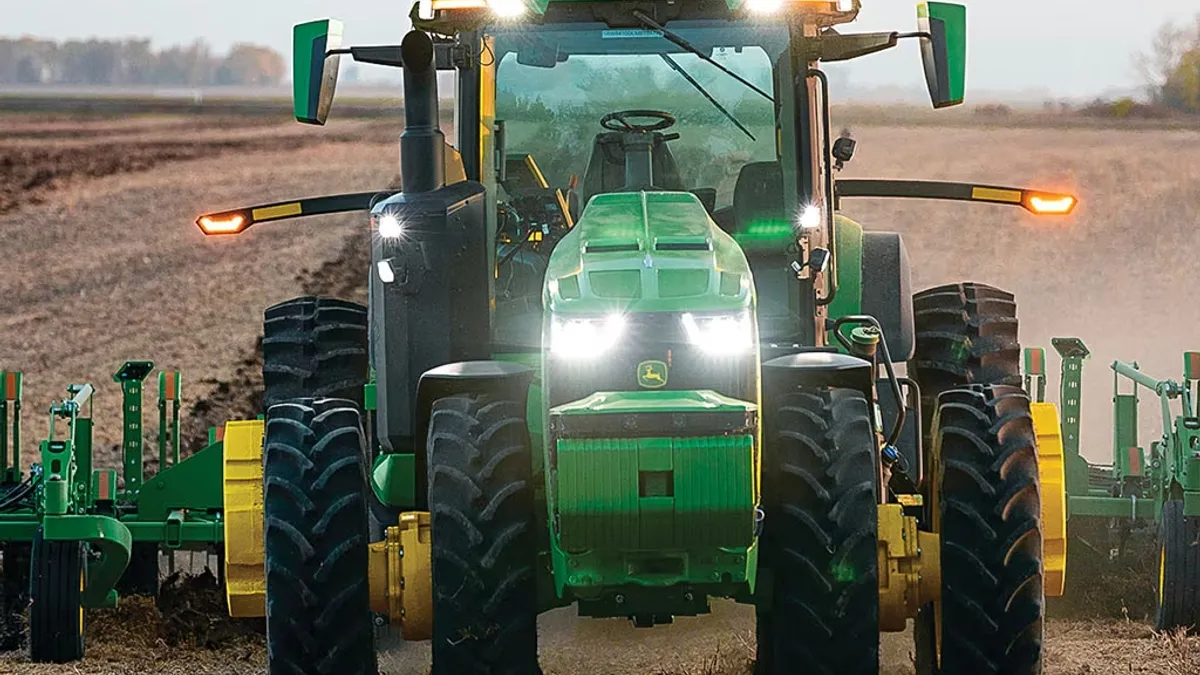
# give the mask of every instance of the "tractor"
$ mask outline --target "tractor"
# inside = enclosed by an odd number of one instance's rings
[[[264,419],[228,422],[224,452],[241,463],[224,496],[231,531],[225,557],[231,614],[266,617],[270,672],[375,673],[372,621],[396,624],[406,640],[431,640],[433,673],[538,673],[538,613],[573,604],[582,617],[627,619],[642,628],[708,613],[714,598],[755,606],[758,673],[878,673],[878,635],[914,624],[921,672],[1041,672],[1044,596],[1061,591],[1061,559],[1045,562],[1039,436],[1059,433],[1053,404],[1032,404],[1021,383],[1016,300],[1009,292],[973,281],[912,292],[908,254],[900,234],[865,230],[839,211],[842,198],[943,198],[1017,206],[1035,214],[1066,216],[1077,204],[1073,195],[993,185],[837,178],[856,142],[831,130],[829,81],[819,65],[868,55],[917,39],[934,108],[961,104],[965,86],[966,10],[959,4],[921,2],[916,32],[846,33],[835,28],[857,18],[860,0],[594,1],[546,0],[420,0],[400,45],[343,47],[340,22],[323,19],[294,27],[296,120],[321,126],[331,112],[340,57],[404,70],[399,189],[301,199],[208,213],[195,220],[205,235],[236,235],[257,224],[330,213],[368,211],[371,246],[366,305],[306,295],[264,310]],[[439,72],[454,82],[454,142],[440,130]]]

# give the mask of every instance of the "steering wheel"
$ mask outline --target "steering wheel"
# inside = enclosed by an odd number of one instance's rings
[[[600,124],[604,129],[612,131],[619,131],[635,133],[639,132],[644,133],[664,130],[676,124],[676,118],[671,114],[663,111],[649,110],[625,110],[627,111],[612,112],[605,115],[600,119]],[[658,119],[658,121],[651,124],[633,124],[627,119],[637,117]]]

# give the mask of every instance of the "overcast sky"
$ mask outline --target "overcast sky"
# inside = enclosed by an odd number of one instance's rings
[[[1156,29],[1167,20],[1190,20],[1200,12],[1200,0],[967,0],[969,33],[968,90],[1002,90],[1047,89],[1060,96],[1087,96],[1115,87],[1131,87],[1139,84],[1131,56],[1148,45]],[[402,0],[210,0],[187,2],[166,0],[4,0],[0,36],[32,35],[56,39],[98,37],[144,36],[152,38],[156,46],[189,42],[201,36],[221,52],[237,41],[260,42],[289,54],[291,25],[302,21],[331,16],[344,21],[346,42],[358,44],[398,43],[408,25],[407,14],[412,2]],[[924,87],[915,41],[908,41],[898,49],[868,57],[843,67],[855,86],[894,85],[919,88]],[[915,3],[904,0],[864,0],[857,30],[911,30],[915,25]]]

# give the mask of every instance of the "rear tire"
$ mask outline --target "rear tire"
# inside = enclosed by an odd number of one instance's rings
[[[25,611],[29,605],[31,552],[31,544],[24,542],[4,542],[0,547],[3,552],[3,568],[0,577],[0,651],[13,651],[23,648],[26,638]]]
[[[1161,553],[1158,607],[1156,613],[1156,629],[1161,631],[1182,627],[1193,631],[1200,630],[1200,546],[1196,543],[1200,538],[1200,518],[1184,516],[1182,500],[1171,500],[1164,505],[1159,530]]]
[[[337,398],[352,401],[365,423],[364,390],[370,374],[368,323],[368,309],[361,304],[328,297],[302,296],[267,308],[264,313],[263,353],[264,411],[277,403],[301,399]],[[400,509],[382,504],[372,491],[369,495],[372,541],[382,540],[386,526],[397,525]],[[374,462],[374,428],[364,428],[367,442],[368,472]]]
[[[82,542],[45,540],[40,526],[35,535],[32,548],[30,623],[30,659],[34,662],[62,664],[82,659],[84,655],[85,612],[80,601],[86,573],[85,546]]]
[[[359,413],[351,401],[335,399],[303,399],[273,406],[268,410],[264,440],[264,513],[267,651],[270,674],[303,673],[338,675],[376,674],[378,670],[368,584],[367,480]]]
[[[937,530],[941,538],[942,599],[941,673],[1003,673],[1007,675],[1039,675],[1042,671],[1044,605],[1040,490],[1036,440],[1027,395],[1017,386],[976,386],[943,393],[935,426]],[[918,630],[917,662],[926,673],[937,660],[929,651],[937,643],[929,639],[931,612],[925,611],[925,625]]]
[[[428,436],[428,472],[431,519],[433,604],[433,675],[472,673],[491,675],[530,675],[540,672],[537,660],[537,560],[531,450],[523,403],[480,396],[452,396],[433,404]]]
[[[327,297],[303,296],[269,307],[264,313],[263,361],[264,393],[263,410],[268,409],[275,404],[302,398],[335,398],[353,401],[361,415],[364,403],[364,388],[369,376],[367,309],[360,304]]]
[[[879,670],[879,615],[877,533],[878,456],[868,403],[863,393],[848,389],[821,389],[789,393],[771,406],[764,421],[763,482],[764,519],[761,555],[771,571],[774,589],[769,613],[758,613],[759,651],[756,673],[766,675],[805,672],[834,675],[876,675]]]
[[[910,364],[910,373],[921,389],[923,433],[926,447],[932,447],[930,431],[940,394],[951,389],[977,384],[1021,385],[1017,308],[1014,294],[985,284],[965,282],[935,287],[915,294],[913,299],[916,336],[915,354]]]

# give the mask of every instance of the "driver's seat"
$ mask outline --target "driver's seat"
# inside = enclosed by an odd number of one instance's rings
[[[593,195],[619,191],[625,184],[625,153],[622,141],[627,132],[601,132],[595,136],[590,160],[581,185],[581,205],[585,206]],[[658,132],[653,132],[654,142],[652,153],[653,176],[656,188],[669,191],[686,191],[676,160],[668,147],[668,136]],[[670,134],[669,138],[677,138],[676,134]]]

